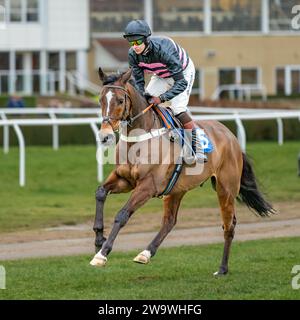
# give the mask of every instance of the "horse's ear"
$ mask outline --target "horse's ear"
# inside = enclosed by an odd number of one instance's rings
[[[101,68],[102,67],[99,67],[98,72],[99,77],[102,82],[107,78],[107,76],[103,71]]]
[[[122,74],[121,79],[120,79],[123,84],[127,83],[127,82],[130,78],[132,73],[132,69],[130,67],[127,71]]]

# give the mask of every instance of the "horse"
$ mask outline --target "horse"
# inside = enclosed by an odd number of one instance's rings
[[[161,243],[176,224],[178,211],[184,195],[189,191],[203,184],[210,179],[218,198],[221,214],[224,237],[224,248],[220,266],[215,275],[224,275],[228,273],[228,265],[229,255],[237,221],[235,203],[236,199],[246,204],[250,210],[262,217],[276,213],[272,206],[264,197],[258,187],[252,165],[246,155],[242,151],[235,135],[225,126],[217,121],[201,121],[196,123],[203,129],[214,146],[214,151],[208,155],[208,161],[202,164],[202,170],[191,175],[187,172],[190,166],[184,164],[184,168],[174,186],[167,195],[163,195],[164,213],[160,230],[148,246],[132,260],[146,265],[156,253]],[[124,148],[136,147],[140,148],[139,156],[133,156],[131,163],[116,162],[115,167],[103,184],[96,189],[96,211],[94,225],[96,254],[90,262],[91,266],[104,267],[107,263],[107,258],[120,229],[125,225],[134,212],[152,198],[161,195],[166,187],[176,164],[174,162],[153,164],[140,161],[149,144],[142,139],[130,140],[123,136],[116,146],[116,156],[119,156]],[[147,136],[151,130],[159,131],[162,125],[157,115],[148,104],[146,100],[137,90],[131,80],[131,69],[119,74],[106,75],[99,67],[99,77],[103,84],[99,100],[102,110],[103,119],[99,133],[101,143],[105,145],[112,145],[120,125],[127,130],[127,138],[135,130],[142,130],[147,133],[142,137]],[[126,193],[132,191],[127,202],[116,215],[109,235],[107,239],[103,236],[103,211],[105,200],[109,194]],[[164,158],[162,145],[164,141],[169,140],[166,134],[152,135],[150,140],[155,140],[157,147],[150,152],[159,153],[161,158]],[[173,141],[170,145],[170,150],[176,155],[180,154],[181,146]]]

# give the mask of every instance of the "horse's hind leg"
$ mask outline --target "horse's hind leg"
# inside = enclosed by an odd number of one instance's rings
[[[233,179],[229,179],[232,181],[228,181],[228,176],[226,182],[217,179],[217,185],[216,187],[220,206],[223,223],[224,237],[224,248],[222,260],[220,267],[218,272],[214,273],[214,275],[223,275],[227,274],[228,270],[228,263],[230,251],[231,244],[234,237],[234,231],[236,223],[235,210],[235,200],[239,186],[239,184],[234,182]]]
[[[106,180],[103,185],[98,187],[95,198],[96,198],[96,210],[94,224],[93,229],[95,233],[95,251],[98,252],[101,248],[106,239],[103,235],[104,224],[103,223],[103,209],[106,198],[109,193],[116,193],[127,192],[131,190],[132,188],[128,182],[124,179],[120,177],[113,171]]]
[[[185,193],[180,193],[182,194],[169,195],[164,198],[164,214],[161,229],[152,241],[145,250],[140,253],[135,257],[133,261],[145,264],[149,262],[151,257],[154,256],[158,248],[162,242],[175,225],[177,220],[177,215],[180,204],[183,197]]]

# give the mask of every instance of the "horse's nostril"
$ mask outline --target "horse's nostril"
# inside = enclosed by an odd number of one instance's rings
[[[108,144],[108,145],[113,143],[114,141],[114,135],[112,134],[109,134],[105,135],[100,135],[100,142],[103,144]]]

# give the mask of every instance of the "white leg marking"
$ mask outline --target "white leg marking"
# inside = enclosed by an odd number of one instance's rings
[[[136,256],[133,260],[135,262],[139,263],[146,264],[150,262],[151,254],[151,252],[149,250],[145,250],[143,251]]]
[[[107,261],[107,257],[106,257],[103,255],[102,255],[101,251],[99,251],[90,262],[90,265],[100,267],[106,266],[105,265]]]

